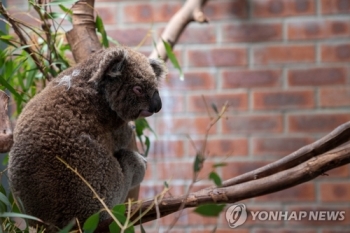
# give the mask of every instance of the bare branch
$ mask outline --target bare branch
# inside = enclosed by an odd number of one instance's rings
[[[204,23],[209,22],[202,11],[202,8],[208,0],[187,0],[184,5],[170,20],[161,36],[156,45],[156,47],[151,54],[149,58],[160,58],[166,61],[167,57],[166,51],[163,42],[164,41],[168,42],[173,48],[183,31],[190,22],[195,21],[200,23]]]
[[[9,97],[4,91],[0,90],[0,153],[5,153],[9,152],[12,146],[13,142],[13,137],[9,118],[8,113],[8,105]]]

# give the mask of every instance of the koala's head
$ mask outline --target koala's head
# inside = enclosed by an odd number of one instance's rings
[[[141,117],[147,117],[160,111],[162,104],[158,90],[158,85],[161,79],[165,76],[166,72],[164,65],[161,61],[149,58],[129,48],[123,47],[118,47],[102,51],[95,59],[100,59],[97,70],[93,72],[89,82],[94,82],[98,85],[98,90],[103,94],[108,102],[111,109],[116,112],[119,117],[125,121],[134,120]]]

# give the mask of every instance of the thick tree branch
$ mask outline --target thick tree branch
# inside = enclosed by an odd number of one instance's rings
[[[165,61],[167,58],[167,54],[163,42],[164,41],[168,42],[173,48],[183,31],[190,22],[195,21],[201,23],[209,22],[203,13],[202,8],[208,0],[187,0],[184,5],[170,20],[161,36],[156,45],[156,47],[153,51],[150,56],[152,58],[160,58]]]
[[[0,90],[0,153],[5,153],[9,151],[13,143],[13,137],[9,118],[8,113],[8,105],[9,97],[4,91]]]

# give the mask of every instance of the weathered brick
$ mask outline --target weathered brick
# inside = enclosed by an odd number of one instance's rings
[[[185,44],[203,44],[214,43],[217,41],[216,34],[216,27],[212,25],[206,25],[208,24],[202,25],[198,25],[190,24],[184,31],[181,35],[178,42],[180,44],[184,43]],[[195,26],[190,26],[193,25]]]
[[[283,64],[300,63],[311,62],[315,61],[315,47],[312,45],[279,45],[275,46],[266,46],[254,49],[254,64]]]
[[[193,155],[193,161],[189,162],[180,162],[176,161],[172,162],[158,162],[157,165],[157,175],[158,179],[163,180],[192,180],[193,176],[193,165],[194,159],[195,157]],[[213,163],[210,161],[205,161],[202,170],[199,172],[198,179],[208,179],[208,175],[212,170]]]
[[[305,183],[300,185],[299,185],[285,190],[266,195],[261,196],[256,198],[255,200],[259,202],[267,202],[286,201],[292,201],[296,202],[301,201],[314,201],[316,197],[315,186],[313,183]]]
[[[144,28],[128,28],[122,29],[118,28],[120,29],[108,29],[107,31],[108,35],[119,43],[123,45],[130,46],[137,46],[143,41],[143,46],[144,45],[148,45],[152,43],[152,38],[147,34],[149,34],[149,30]],[[142,39],[146,38],[146,40],[142,41],[144,40]]]
[[[275,90],[270,90],[266,91],[253,91],[253,108],[258,110],[277,109],[283,110],[287,109],[314,108],[314,91],[310,90],[281,90],[283,91]]]
[[[320,106],[325,107],[333,107],[350,106],[350,87],[342,86],[344,87],[339,87],[327,88],[327,87],[320,89]]]
[[[328,182],[326,183],[321,183],[320,186],[320,190],[323,190],[320,192],[321,196],[321,201],[326,202],[349,202],[350,200],[350,187],[349,182]]]
[[[157,127],[157,132],[160,134],[183,135],[183,134],[188,135],[204,135],[210,123],[210,119],[207,117],[199,117],[195,118],[183,117],[170,118],[168,117],[164,117],[159,120]],[[216,131],[216,127],[212,127],[209,133],[213,135]]]
[[[275,227],[268,229],[264,228],[262,229],[258,227],[258,228],[255,229],[254,233],[273,233],[277,232],[282,233],[315,233],[319,232],[317,230],[309,229],[302,228],[302,229],[293,228],[292,231],[290,227]],[[276,211],[280,211],[282,210],[278,210]]]
[[[253,0],[253,10],[254,8],[253,15],[256,17],[281,17],[294,16],[307,15],[311,15],[315,14],[315,8],[314,1],[310,0],[282,0],[284,1],[276,0]]]
[[[350,115],[348,114],[337,113],[331,114],[326,114],[315,113],[311,114],[296,114],[288,116],[289,124],[289,132],[301,132],[314,133],[318,133],[322,132],[327,133],[329,132],[338,126],[350,120]]]
[[[178,73],[173,72],[169,73],[167,78],[162,82],[162,86],[168,88],[172,90],[206,90],[215,89],[216,87],[216,80],[213,73],[209,72],[197,71],[190,71],[184,73],[184,80],[180,80],[179,77]]]
[[[285,156],[297,150],[302,147],[311,143],[314,141],[312,138],[306,137],[295,137],[291,136],[283,137],[280,136],[276,137],[259,137],[253,138],[253,154],[256,155],[280,156]]]
[[[209,139],[206,144],[206,156],[212,157],[216,157],[218,156],[222,157],[231,156],[238,156],[247,155],[248,153],[248,142],[246,138],[234,138],[230,139]],[[190,147],[189,154],[193,156],[196,152],[196,150],[202,150],[203,144],[204,146],[204,141],[202,140],[193,140],[193,142],[196,147],[195,149],[192,145],[191,143]]]
[[[191,111],[200,112],[213,112],[212,104],[213,106],[213,104],[218,108],[216,109],[220,112],[222,108],[225,104],[227,101],[228,106],[228,110],[246,110],[248,106],[248,97],[246,92],[238,92],[240,93],[224,94],[212,94],[208,95],[206,94],[198,95],[194,95],[190,96],[187,110],[191,112]],[[203,99],[204,96],[205,102]]]
[[[142,23],[161,22],[165,22],[169,21],[172,16],[181,8],[181,3],[177,2],[163,2],[161,3],[151,4],[143,3],[126,5],[123,10],[124,14],[123,15],[123,21],[127,23]]]
[[[152,185],[142,183],[140,187],[140,200],[145,199],[153,198],[164,190],[165,186],[164,185],[150,184]],[[171,184],[171,182],[167,184],[169,184],[169,188],[170,188],[169,192],[165,194],[165,197],[171,196],[171,195],[175,196],[182,195],[184,192],[185,191],[183,186],[181,185],[179,185]]]
[[[249,115],[241,116],[243,115],[235,116],[230,116],[226,119],[222,119],[222,128],[224,133],[260,133],[264,132],[268,133],[275,133],[283,131],[282,116],[277,114],[270,114],[268,115]]]
[[[182,95],[177,94],[165,95],[162,93],[167,92],[169,91],[161,88],[160,91],[161,98],[162,102],[162,109],[160,113],[161,114],[166,114],[164,115],[171,113],[177,113],[184,112],[185,108],[185,97]]]
[[[321,0],[321,10],[323,14],[334,14],[345,13],[349,13],[350,11],[350,1],[348,0]]]
[[[271,41],[282,40],[282,27],[281,23],[239,23],[233,24],[231,23],[222,27],[223,39],[224,42],[254,42]]]
[[[95,9],[97,13],[101,18],[103,21],[104,25],[115,24],[117,23],[118,14],[117,11],[117,7],[115,6],[101,6],[97,4],[95,7]]]
[[[219,1],[209,1],[205,6],[203,10],[205,15],[211,20],[229,19],[236,18],[246,18],[248,15],[248,4],[247,0],[223,0]]]
[[[273,69],[275,70],[242,70],[238,71],[234,70],[225,70],[222,72],[223,86],[224,89],[237,88],[242,88],[265,87],[273,87],[280,86],[280,81],[282,72],[279,70]]]
[[[160,159],[171,158],[180,158],[184,156],[184,141],[178,140],[155,140],[157,141],[152,141],[150,146],[149,155],[150,158]]]
[[[220,47],[221,48],[195,50],[191,49],[187,51],[189,63],[190,66],[204,67],[215,66],[221,67],[226,66],[243,66],[247,65],[247,52],[245,48],[228,48]]]
[[[321,58],[323,62],[350,62],[350,44],[348,43],[344,43],[346,44],[337,44],[335,45],[331,44],[327,45],[327,44],[322,45],[321,50]]]
[[[331,38],[350,37],[350,24],[349,20],[306,20],[308,21],[302,20],[297,21],[288,23],[288,38],[292,40],[296,40],[305,39],[309,40],[312,39],[327,39]]]
[[[346,83],[347,71],[344,67],[327,67],[323,68],[318,68],[296,69],[292,69],[288,70],[288,84],[291,86],[324,86],[344,84]]]

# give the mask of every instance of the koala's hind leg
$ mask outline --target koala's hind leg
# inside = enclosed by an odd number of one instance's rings
[[[140,154],[138,152],[124,149],[121,149],[116,152],[115,151],[114,157],[119,161],[124,177],[126,183],[124,184],[130,189],[141,183],[144,177],[146,168],[146,158]],[[127,195],[129,190],[125,190],[124,197],[126,198]]]

